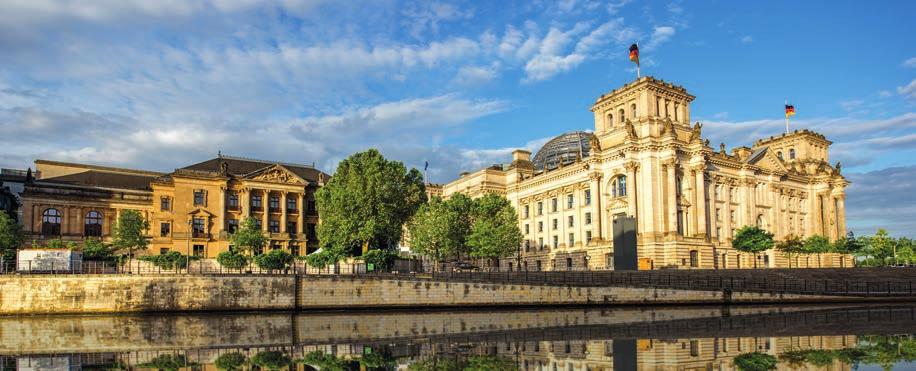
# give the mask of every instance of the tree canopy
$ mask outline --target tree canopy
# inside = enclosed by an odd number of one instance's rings
[[[252,253],[256,251],[262,251],[268,242],[268,238],[257,224],[256,218],[248,217],[242,223],[235,232],[229,235],[229,240],[232,245],[241,251]]]
[[[23,235],[21,226],[4,212],[0,212],[0,256],[6,261],[13,261],[16,257],[16,252],[23,242]]]
[[[418,169],[407,169],[402,162],[386,160],[378,150],[372,149],[356,153],[340,162],[332,178],[315,194],[321,222],[316,231],[325,254],[340,256],[355,256],[368,251],[369,247],[386,249],[395,247],[400,240],[404,225],[427,199],[422,175]]]
[[[773,234],[763,229],[756,226],[745,226],[736,231],[735,235],[732,241],[732,247],[738,251],[755,254],[769,249],[774,246]],[[757,263],[755,258],[755,268]]]
[[[113,233],[113,240],[112,247],[117,251],[128,250],[128,254],[134,250],[147,250],[149,239],[146,234],[149,229],[149,223],[137,210],[123,210],[119,217]]]
[[[497,194],[489,194],[474,200],[461,193],[452,196],[446,201],[436,198],[423,205],[408,225],[411,249],[419,254],[442,260],[452,257],[459,259],[463,256],[479,258],[498,258],[508,256],[517,250],[523,239],[518,227],[516,211],[507,199]]]
[[[786,237],[786,239],[778,242],[774,245],[775,250],[785,255],[789,262],[790,269],[792,265],[792,257],[803,253],[804,240],[797,236],[791,235]]]

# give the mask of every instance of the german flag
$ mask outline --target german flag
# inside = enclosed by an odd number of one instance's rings
[[[796,113],[794,106],[786,104],[785,107],[785,112],[786,118],[789,118],[791,116],[795,115]]]
[[[630,46],[629,51],[629,59],[633,62],[639,65],[639,55],[638,44],[635,44],[635,43]]]

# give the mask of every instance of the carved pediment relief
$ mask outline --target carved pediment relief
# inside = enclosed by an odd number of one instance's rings
[[[305,185],[306,183],[303,179],[281,166],[276,165],[255,173],[246,178],[251,180],[258,181],[287,184]]]
[[[624,208],[628,207],[627,206],[627,202],[625,197],[616,197],[618,198],[613,198],[609,200],[607,207],[608,210],[614,210]]]

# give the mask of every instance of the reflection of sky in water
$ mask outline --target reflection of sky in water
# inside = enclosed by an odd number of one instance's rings
[[[49,316],[0,318],[0,370],[155,369],[214,369],[256,365],[264,369],[316,366],[324,370],[571,370],[740,369],[742,365],[773,364],[780,369],[845,370],[858,363],[858,370],[881,370],[877,364],[894,365],[896,369],[916,369],[916,365],[904,361],[916,359],[916,337],[907,334],[916,334],[916,306],[855,307],[835,306],[745,307],[568,308],[544,310],[521,310],[381,312],[287,313],[134,316]]]

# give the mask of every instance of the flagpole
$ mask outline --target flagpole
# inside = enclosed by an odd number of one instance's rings
[[[789,132],[789,115],[787,111],[785,114],[785,129],[787,135]],[[788,103],[786,98],[785,103],[785,105],[788,106]]]
[[[637,81],[640,77],[640,65],[639,60],[637,55]],[[638,40],[636,43],[637,49],[638,51]]]

